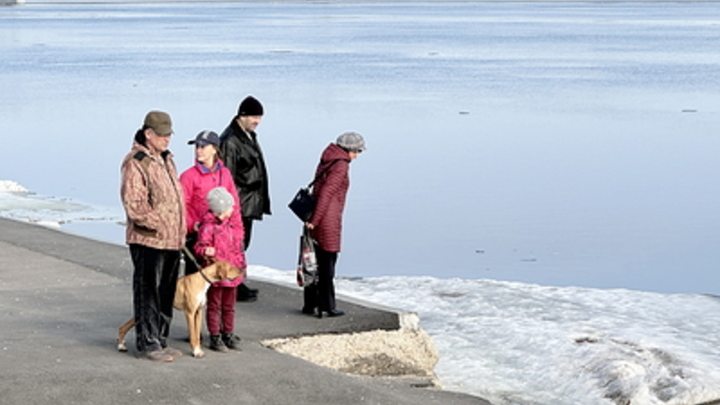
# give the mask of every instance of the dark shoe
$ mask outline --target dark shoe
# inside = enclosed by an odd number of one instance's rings
[[[227,352],[228,350],[227,346],[226,346],[221,337],[221,335],[217,334],[219,335],[211,335],[210,338],[210,344],[209,348],[212,350],[220,352]]]
[[[334,310],[328,311],[327,314],[328,317],[336,317],[345,315],[344,311],[335,309]]]
[[[155,362],[173,362],[173,357],[162,350],[153,350],[155,351],[143,352],[138,353],[138,357],[146,359]]]
[[[238,287],[238,291],[241,292],[248,293],[253,295],[257,295],[259,292],[259,290],[255,288],[250,288],[247,284],[243,282]]]
[[[252,302],[257,301],[257,296],[255,295],[246,295],[242,296],[238,296],[236,300],[238,302]]]
[[[302,313],[308,315],[315,315],[315,309],[313,308],[309,308],[303,307],[302,309]]]
[[[251,302],[257,300],[258,293],[258,289],[252,289],[246,286],[244,282],[237,287],[237,294],[236,301],[241,302]]]
[[[239,350],[241,350],[240,345],[240,341],[241,341],[240,337],[239,337],[233,333],[223,333],[222,336],[222,340],[225,345],[228,349]]]
[[[163,352],[169,355],[174,359],[178,359],[179,358],[183,355],[181,351],[177,349],[168,346],[161,350]]]

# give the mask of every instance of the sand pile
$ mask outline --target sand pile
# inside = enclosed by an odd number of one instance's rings
[[[405,328],[393,331],[380,330],[349,334],[331,334],[291,338],[274,339],[261,342],[266,346],[282,353],[289,354],[321,366],[327,367],[341,372],[372,377],[414,377],[429,378],[429,385],[435,385],[434,367],[439,360],[439,356],[430,336],[419,328]]]

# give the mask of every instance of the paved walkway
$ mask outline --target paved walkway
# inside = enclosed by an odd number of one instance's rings
[[[346,302],[341,303],[347,314],[343,317],[318,319],[300,314],[301,290],[253,280],[252,286],[261,289],[260,299],[253,303],[239,303],[236,325],[238,334],[243,338],[242,351],[220,354],[206,350],[206,358],[196,359],[189,355],[184,317],[176,311],[169,343],[187,354],[171,363],[155,363],[134,358],[133,332],[128,335],[130,353],[119,353],[115,346],[116,329],[132,315],[131,265],[126,247],[97,241],[38,226],[0,218],[0,404],[145,404],[286,404],[301,405],[378,404],[439,405],[490,404],[476,397],[433,389],[415,388],[410,380],[377,379],[345,375],[263,347],[259,342],[263,339],[324,333],[348,333],[380,329],[393,330],[399,327],[399,315],[393,312]]]

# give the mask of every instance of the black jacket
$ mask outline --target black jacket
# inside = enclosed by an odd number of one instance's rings
[[[252,140],[244,132],[234,118],[231,123],[220,136],[220,145],[223,161],[232,174],[241,202],[243,218],[261,220],[264,213],[270,215],[269,181],[263,155],[254,132],[250,133]]]

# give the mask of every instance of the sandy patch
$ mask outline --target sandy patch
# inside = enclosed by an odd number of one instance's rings
[[[391,331],[380,330],[349,334],[331,334],[291,338],[285,338],[262,341],[262,344],[277,351],[298,357],[318,365],[330,368],[341,372],[364,376],[381,377],[414,377],[429,378],[433,386],[436,382],[433,369],[439,360],[439,356],[430,336],[420,328]]]

